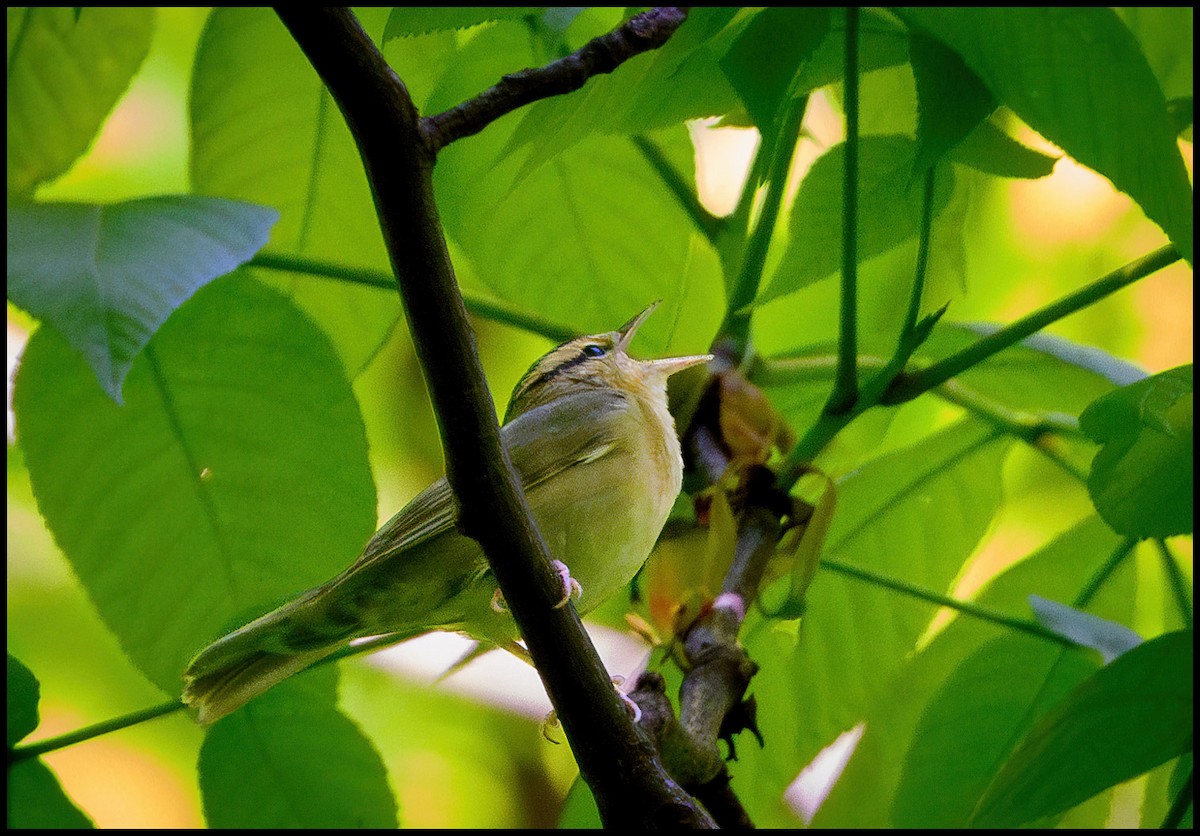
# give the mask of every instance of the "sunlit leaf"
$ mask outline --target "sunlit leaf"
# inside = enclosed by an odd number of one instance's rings
[[[265,251],[273,254],[306,257],[351,267],[391,271],[361,159],[339,109],[297,44],[270,8],[224,8],[211,13],[197,48],[189,100],[192,143],[190,165],[192,187],[197,193],[249,201],[276,208],[281,215]],[[343,281],[265,270],[261,276],[290,294],[329,335],[351,375],[357,375],[375,354],[401,315],[395,290],[367,288]],[[455,46],[452,31],[395,42],[385,51],[420,106]],[[356,13],[364,28],[376,38],[381,37],[387,9],[361,9]]]
[[[1024,731],[1059,698],[1098,669],[1100,660],[1078,651],[1064,653],[1060,647],[1011,634],[990,641],[945,674],[943,685],[929,700],[917,726],[912,745],[905,758],[892,816],[895,827],[947,828],[964,826],[982,795]]]
[[[236,274],[204,287],[169,319],[135,360],[126,381],[124,406],[117,406],[102,392],[83,360],[52,328],[41,328],[29,341],[18,372],[14,398],[18,432],[40,511],[98,611],[135,664],[166,693],[179,693],[181,671],[194,652],[225,629],[259,614],[277,599],[327,579],[348,564],[375,527],[376,505],[361,417],[342,367],[319,330],[278,293]]]
[[[938,39],[956,51],[1001,102],[1079,162],[1098,171],[1137,201],[1152,220],[1159,224],[1190,263],[1192,256],[1192,192],[1161,89],[1134,37],[1111,9],[1094,7],[1044,8],[914,8],[897,12],[910,25]]]
[[[286,681],[214,725],[208,732],[200,752],[199,775],[206,822],[213,828],[396,828],[396,807],[380,756],[358,727],[335,708],[337,677],[335,668],[323,667]]]
[[[899,793],[901,776],[909,762],[909,750],[923,744],[917,729],[932,699],[941,692],[947,700],[954,696],[944,689],[948,672],[958,669],[985,644],[1006,634],[1005,627],[960,614],[942,633],[883,686],[863,716],[868,728],[859,748],[813,824],[819,827],[894,828],[893,805],[908,810],[913,818],[964,821],[984,788],[974,781],[957,781],[956,792],[929,793],[927,784],[913,780],[918,776],[910,774],[905,786],[919,794],[913,799]],[[992,581],[975,599],[982,606],[1022,619],[1028,611],[1027,597],[1033,589],[1043,596],[1070,600],[1095,572],[1098,566],[1119,544],[1121,539],[1095,515],[1072,528]],[[1089,609],[1094,613],[1113,620],[1128,620],[1132,614],[1135,574],[1126,563],[1126,570],[1115,573]],[[1038,694],[1025,689],[1030,698],[1023,712],[1018,705],[1008,710],[1013,735],[1009,748],[1036,717],[1032,710]],[[1013,653],[1036,659],[1048,644],[1039,638],[1014,639]],[[1043,672],[1056,670],[1052,659],[1038,664]],[[1029,686],[1037,679],[1028,673],[1019,680]],[[1057,648],[1055,653],[1081,655],[1069,648]],[[1001,764],[1008,748],[993,763],[993,770]],[[1094,825],[1103,825],[1104,813]]]
[[[77,16],[68,8],[7,8],[7,192],[10,197],[28,197],[39,183],[59,176],[86,149],[147,54],[154,28],[154,11],[150,8],[88,8]]]
[[[718,62],[762,133],[770,132],[782,99],[791,95],[792,82],[801,66],[829,31],[829,10],[822,8],[798,7],[777,7],[765,9],[757,14]]]
[[[842,238],[843,170],[846,145],[842,143],[829,150],[815,162],[803,181],[795,201],[789,226],[791,240],[779,266],[759,297],[758,302],[762,303],[798,290],[839,270]],[[913,178],[916,143],[903,136],[868,136],[862,138],[859,148],[858,200],[859,204],[857,258],[862,261],[883,253],[918,234],[923,202],[922,178]],[[933,211],[935,217],[948,204],[953,188],[953,172],[939,171],[934,192]]]
[[[781,797],[784,788],[810,759],[836,736],[856,724],[876,700],[888,698],[890,682],[913,651],[936,607],[829,567],[834,562],[894,577],[930,590],[945,591],[986,530],[1001,500],[1000,469],[1011,445],[987,428],[965,421],[936,434],[921,443],[865,465],[839,483],[836,512],[827,537],[822,568],[811,585],[798,640],[783,633],[767,619],[748,618],[744,642],[752,658],[771,661],[754,678],[757,703],[774,707],[759,714],[760,729],[770,745],[760,753],[754,746],[739,747],[735,775]]]
[[[1129,651],[1079,686],[1036,726],[1005,765],[978,806],[973,824],[982,827],[1012,827],[1068,809],[1106,788],[1132,778],[1192,748],[1193,712],[1192,634],[1190,630],[1166,634]]]
[[[1101,514],[1116,531],[1131,537],[1164,537],[1193,531],[1193,419],[1192,366],[1188,364],[1129,385],[1098,399],[1080,416],[1080,428],[1104,447],[1096,455],[1088,481],[1089,493]]]

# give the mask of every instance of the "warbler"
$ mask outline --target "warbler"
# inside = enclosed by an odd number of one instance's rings
[[[666,385],[669,375],[711,359],[710,354],[643,361],[630,357],[626,348],[657,302],[617,331],[567,340],[537,361],[514,387],[500,437],[521,480],[535,520],[564,576],[564,596],[577,591],[577,610],[586,613],[628,583],[649,556],[682,484],[681,448],[667,404]],[[457,503],[444,477],[422,492],[376,532],[353,564],[341,574],[211,644],[194,658],[184,675],[183,699],[205,725],[225,716],[269,688],[358,638],[383,635],[410,636],[433,630],[460,631],[490,644],[512,647],[518,635],[514,620],[496,604],[496,583],[478,542],[457,532]]]

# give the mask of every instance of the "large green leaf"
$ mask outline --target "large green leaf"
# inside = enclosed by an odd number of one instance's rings
[[[454,237],[471,258],[480,277],[497,296],[583,333],[610,330],[657,298],[665,303],[640,333],[636,345],[643,351],[705,351],[721,320],[724,293],[719,259],[710,244],[696,233],[686,212],[660,183],[652,167],[629,140],[595,138],[553,159],[493,205],[484,199],[449,220]],[[487,195],[488,185],[483,183],[476,195]]]
[[[1088,482],[1089,493],[1104,519],[1117,531],[1131,537],[1164,537],[1193,532],[1193,413],[1192,366],[1188,364],[1129,385],[1100,397],[1081,415],[1080,426],[1092,439],[1103,445],[1094,460]]]
[[[969,819],[976,803],[1014,746],[1014,730],[1025,730],[1032,720],[1099,667],[1099,660],[1081,652],[1065,653],[1050,643],[1029,641],[1026,637],[1007,635],[986,643],[946,675],[942,687],[932,696],[920,718],[904,764],[892,817],[896,828],[937,828],[960,827]]]
[[[1135,38],[1111,9],[1091,7],[1051,8],[913,8],[898,12],[911,26],[938,39],[957,52],[1002,103],[1007,105],[1032,127],[1080,162],[1104,175],[1141,205],[1148,217],[1160,225],[1188,261],[1192,259],[1192,192],[1162,91]]]
[[[81,358],[52,328],[41,328],[30,340],[18,371],[14,399],[17,430],[41,513],[104,620],[141,671],[168,693],[178,693],[180,671],[205,641],[259,613],[275,600],[326,579],[348,564],[374,528],[376,507],[361,416],[342,367],[321,332],[278,293],[237,274],[204,287],[168,320],[134,362],[126,382],[124,407],[104,395]]]
[[[1012,827],[1066,810],[1105,789],[1132,778],[1193,748],[1193,635],[1189,630],[1165,634],[1127,652],[1079,686],[1036,726],[1005,765],[981,801],[972,824],[983,827]]]
[[[687,19],[663,47],[631,58],[610,74],[592,77],[580,91],[546,99],[527,109],[502,155],[507,157],[528,146],[520,175],[523,179],[558,154],[597,134],[632,134],[680,124],[686,119],[723,114],[738,106],[738,97],[718,62],[751,13],[731,8],[691,8]]]
[[[1049,175],[1053,170],[1058,158],[1035,151],[1012,138],[988,119],[979,124],[949,152],[949,159],[985,173],[1003,177],[1035,179]]]
[[[864,715],[866,734],[813,824],[819,827],[893,828],[893,804],[899,814],[912,821],[952,821],[964,824],[984,788],[977,782],[979,763],[972,758],[963,766],[971,773],[949,787],[928,791],[934,776],[910,765],[910,750],[925,746],[918,728],[936,698],[944,711],[953,711],[956,692],[945,687],[946,679],[997,637],[1006,635],[1006,629],[995,624],[961,615],[882,686]],[[1019,618],[1027,618],[1029,593],[1071,601],[1121,539],[1094,515],[994,579],[977,597],[979,605]],[[1005,694],[993,694],[988,700],[1007,700],[1018,689],[1028,694],[1031,681],[1062,670],[1055,658],[1045,658],[1044,653],[1081,655],[1076,649],[1056,648],[1037,638],[1011,635],[998,649],[1030,660],[1035,666],[1018,678],[1003,683]],[[1089,608],[1089,612],[1124,622],[1131,618],[1134,595],[1133,561],[1111,578]],[[1012,704],[1005,711],[1009,724],[1009,747],[990,755],[993,772],[1023,733],[1037,718],[1035,692],[1022,709]],[[1000,736],[992,718],[980,716],[969,731],[975,739]],[[981,695],[974,690],[961,692],[960,701],[964,706]],[[937,758],[925,758],[926,767],[937,768]],[[957,713],[965,717],[970,710],[963,706]],[[904,773],[904,791],[897,794]]]
[[[307,257],[355,268],[370,268],[391,272],[361,160],[341,113],[297,44],[269,8],[234,8],[216,10],[210,16],[198,46],[189,103],[192,132],[191,173],[193,189],[198,193],[251,201],[278,209],[281,215],[267,248],[269,253]],[[327,331],[350,373],[356,375],[373,356],[401,314],[396,293],[327,279],[272,272],[269,279],[285,290]],[[454,34],[446,32],[395,42],[385,53],[421,106],[454,45]],[[357,12],[366,30],[379,39],[388,10],[365,9]]]
[[[761,133],[769,134],[778,114],[780,102],[791,95],[793,81],[800,67],[824,39],[829,30],[829,10],[822,8],[800,7],[764,8],[745,28],[718,63],[729,79]]]
[[[61,175],[85,149],[145,58],[154,28],[154,14],[151,8],[11,8],[7,8],[7,192],[9,197],[28,197],[39,183]]]
[[[336,668],[327,667],[310,671],[286,681],[214,725],[206,735],[199,757],[199,777],[207,825],[215,828],[396,828],[396,807],[379,754],[357,726],[335,707],[337,684]]]
[[[734,780],[760,785],[764,794],[778,799],[789,782],[819,750],[841,732],[853,726],[879,699],[887,699],[889,684],[935,613],[931,605],[828,568],[828,562],[812,583],[798,641],[764,618],[748,617],[745,643],[750,656],[765,663],[754,681],[760,728],[769,745],[760,752],[755,746],[739,747]],[[1000,469],[1011,445],[984,426],[963,421],[912,447],[881,458],[858,469],[838,485],[837,508],[826,542],[825,559],[886,575],[935,591],[945,593],[987,528],[1001,501]]]
[[[762,303],[796,291],[838,271],[841,259],[843,170],[846,145],[842,143],[832,148],[815,162],[803,181],[794,203],[789,225],[790,243],[776,271],[759,296],[758,302]],[[859,146],[858,217],[858,259],[862,261],[883,253],[918,234],[923,201],[922,178],[913,178],[916,145],[911,139],[898,136],[864,136]],[[953,189],[953,172],[946,169],[939,172],[934,192],[933,211],[935,216],[947,206]]]
[[[9,299],[23,309],[52,325],[86,358],[107,393],[120,404],[122,383],[134,358],[170,314],[202,285],[237,268],[261,248],[279,214],[272,209],[238,202],[193,196],[144,198],[110,205],[60,203],[9,206],[7,214]]]

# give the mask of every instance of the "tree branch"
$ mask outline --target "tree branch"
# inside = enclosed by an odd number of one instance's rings
[[[897,375],[880,400],[884,405],[895,405],[912,399],[1064,317],[1094,303],[1116,291],[1170,265],[1181,258],[1177,250],[1169,245],[1122,267],[1069,295],[1012,323],[959,352],[915,373]]]
[[[432,174],[436,143],[429,144],[407,90],[349,10],[287,5],[275,9],[327,86],[345,117],[363,159],[414,342],[438,420],[445,454],[447,477],[459,504],[461,530],[480,542],[566,732],[583,777],[592,789],[605,823],[631,826],[713,826],[710,818],[665,774],[652,745],[636,732],[572,606],[555,609],[562,589],[506,451],[501,444],[498,425],[446,246],[433,193]],[[472,119],[471,107],[450,122],[477,130],[491,119]],[[531,99],[505,99],[514,107]]]
[[[421,119],[420,129],[427,147],[434,154],[455,140],[478,133],[489,124],[510,112],[538,100],[579,90],[592,76],[609,73],[634,56],[656,48],[665,43],[686,18],[687,12],[679,7],[656,7],[633,17],[610,32],[592,40],[575,52],[540,68],[533,68],[506,75],[494,86],[474,97],[439,114]]]

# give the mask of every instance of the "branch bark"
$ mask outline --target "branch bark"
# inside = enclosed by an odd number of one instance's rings
[[[630,58],[663,45],[686,19],[686,10],[675,7],[656,7],[633,17],[607,34],[595,38],[573,53],[540,68],[533,68],[506,75],[494,86],[474,97],[444,112],[421,120],[420,127],[428,147],[434,154],[455,140],[478,133],[489,124],[510,112],[538,100],[579,90],[593,76],[611,72]]]
[[[459,503],[462,531],[480,542],[520,629],[606,824],[640,827],[713,826],[710,818],[664,771],[652,744],[637,734],[572,606],[554,609],[561,588],[510,461],[501,444],[497,422],[442,231],[431,183],[435,152],[423,137],[418,113],[404,85],[348,9],[292,6],[275,9],[327,86],[348,123],[364,163],[411,332],[438,420],[446,461],[447,476]]]

